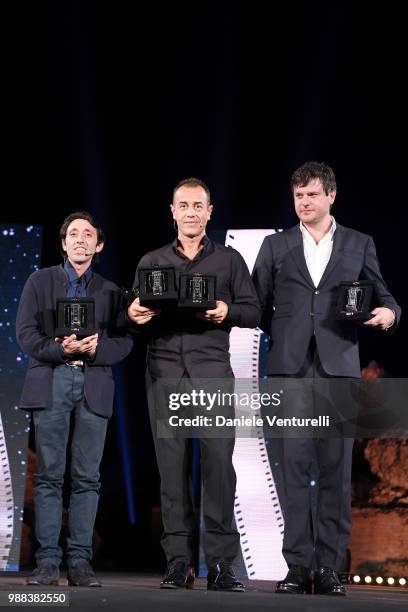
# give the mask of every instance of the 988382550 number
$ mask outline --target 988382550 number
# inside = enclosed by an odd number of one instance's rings
[[[0,597],[0,606],[9,605],[7,606],[20,605],[43,606],[56,605],[69,606],[69,601],[68,594],[64,592],[50,592],[46,593],[42,592],[32,592],[17,591],[13,592],[8,592],[7,594],[3,592],[3,597]]]

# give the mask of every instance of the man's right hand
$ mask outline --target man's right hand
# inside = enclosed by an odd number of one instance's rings
[[[127,313],[130,320],[135,323],[140,325],[148,323],[153,317],[161,312],[160,309],[152,309],[145,307],[141,306],[139,298],[136,298],[129,307]]]

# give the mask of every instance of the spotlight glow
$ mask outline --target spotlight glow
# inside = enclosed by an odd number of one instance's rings
[[[407,582],[405,578],[400,578],[399,581],[398,580],[400,586],[406,586]]]
[[[353,578],[353,580],[355,583],[359,583],[361,580],[360,576],[359,575],[355,575]]]
[[[383,578],[381,577],[377,577],[376,579],[376,583],[378,584],[382,584],[383,582]]]
[[[395,581],[396,580],[392,577],[390,577],[387,579],[387,583],[390,585],[394,585]]]
[[[373,581],[372,580],[371,576],[365,576],[364,580],[365,582],[365,583],[369,584]]]

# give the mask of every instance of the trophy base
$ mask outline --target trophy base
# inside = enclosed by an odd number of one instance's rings
[[[95,328],[91,327],[86,328],[73,329],[61,328],[55,328],[55,337],[65,337],[74,334],[76,335],[77,339],[82,339],[92,335],[96,333]]]
[[[178,306],[180,308],[197,312],[209,310],[212,310],[216,308],[216,301],[214,300],[213,300],[201,303],[196,303],[185,301],[186,302],[179,301]]]
[[[356,313],[338,313],[336,317],[336,320],[345,321],[349,321],[364,322],[369,320],[376,316],[369,312],[358,312]]]
[[[151,308],[158,308],[162,309],[173,308],[177,306],[177,294],[171,295],[167,293],[162,296],[143,296],[139,295],[140,305],[144,307]]]

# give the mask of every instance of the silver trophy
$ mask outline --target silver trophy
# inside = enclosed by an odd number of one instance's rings
[[[338,291],[338,295],[336,311],[336,319],[343,320],[364,321],[369,320],[373,316],[370,311],[373,292],[373,283],[369,281],[353,281],[349,282],[341,282]]]
[[[80,339],[91,335],[96,332],[95,325],[95,307],[94,298],[59,298],[56,303],[56,322],[55,337],[62,337],[74,334]]]
[[[346,297],[347,301],[345,305],[345,312],[350,314],[354,316],[356,313],[360,311],[362,302],[364,296],[362,287],[356,287],[352,286],[347,289],[346,293]]]
[[[139,285],[138,294],[141,306],[152,307],[163,307],[167,305],[176,305],[178,296],[176,291],[175,270],[173,266],[157,266],[149,268],[141,268],[139,271]]]
[[[180,278],[179,301],[178,305],[181,307],[203,310],[214,309],[216,306],[216,277],[212,275],[196,274],[181,274]]]

